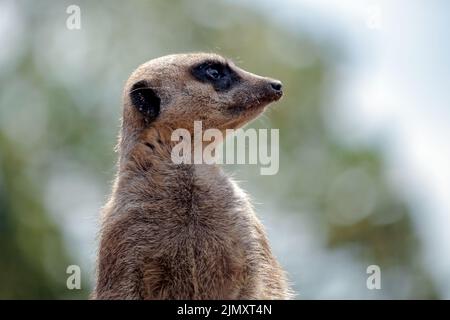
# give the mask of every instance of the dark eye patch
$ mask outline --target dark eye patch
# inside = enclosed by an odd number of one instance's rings
[[[234,70],[232,70],[228,64],[217,61],[207,61],[192,67],[192,74],[195,78],[201,82],[206,83],[210,83],[214,88],[218,92],[222,91],[226,91],[232,88],[236,84],[240,81],[240,78]]]

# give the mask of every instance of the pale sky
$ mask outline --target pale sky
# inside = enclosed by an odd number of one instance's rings
[[[426,267],[430,270],[443,297],[450,298],[450,105],[450,43],[449,39],[450,21],[450,1],[401,1],[279,0],[276,5],[268,1],[258,1],[260,9],[270,18],[289,28],[296,29],[311,35],[313,39],[332,39],[337,43],[343,45],[350,58],[337,72],[340,85],[329,102],[337,113],[330,116],[330,127],[338,133],[343,141],[350,144],[372,144],[381,150],[388,169],[388,178],[411,207],[415,227],[423,244]],[[247,4],[255,6],[255,0],[247,0]]]

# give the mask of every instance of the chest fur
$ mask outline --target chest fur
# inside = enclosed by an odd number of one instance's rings
[[[118,225],[122,226],[114,230],[115,238],[121,238],[123,243],[134,243],[133,254],[128,260],[134,259],[142,276],[143,295],[150,293],[154,295],[157,291],[167,297],[188,299],[199,298],[206,293],[208,297],[225,298],[235,298],[248,270],[248,252],[253,252],[257,242],[253,237],[252,222],[255,217],[245,194],[218,168],[210,166],[179,166],[166,169],[160,167],[152,177],[142,176],[128,187],[125,197],[132,200],[127,214],[118,219]],[[145,183],[145,188],[138,187]]]

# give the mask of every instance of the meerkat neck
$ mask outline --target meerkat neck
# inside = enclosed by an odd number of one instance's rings
[[[119,154],[119,172],[128,170],[131,163],[146,161],[163,163],[167,163],[171,162],[171,151],[174,144],[171,140],[171,134],[172,130],[169,128],[158,128],[152,127],[144,132],[134,131],[127,131],[122,129],[116,149]]]
[[[152,126],[144,131],[138,132],[127,132],[122,129],[121,137],[119,141],[118,149],[120,157],[120,169],[126,169],[126,164],[132,161],[138,161],[148,157],[151,161],[155,161],[163,163],[179,165],[179,164],[192,165],[204,164],[203,152],[208,145],[210,154],[223,141],[214,137],[214,143],[203,140],[203,132],[198,132],[185,129],[182,133],[171,127],[165,126]],[[210,160],[205,163],[212,163]]]
[[[119,149],[120,159],[117,177],[113,190],[113,198],[118,199],[127,199],[127,201],[118,201],[114,203],[115,211],[120,212],[124,211],[126,206],[127,209],[136,207],[140,208],[154,199],[171,201],[171,197],[175,196],[182,190],[195,190],[194,185],[202,181],[208,181],[215,180],[215,176],[220,176],[222,171],[218,165],[211,164],[178,164],[174,162],[171,156],[172,147],[178,142],[171,142],[169,131],[163,130],[155,130],[151,129],[143,135],[138,135],[132,140],[128,137],[123,137],[119,143]]]

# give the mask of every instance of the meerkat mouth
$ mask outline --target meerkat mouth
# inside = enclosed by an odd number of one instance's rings
[[[269,104],[256,104],[248,106],[250,105],[245,106],[241,105],[236,105],[229,108],[227,110],[230,115],[234,117],[244,117],[260,113],[264,110],[263,109]]]
[[[234,115],[241,115],[244,113],[251,113],[260,111],[272,103],[276,101],[280,100],[283,94],[282,92],[278,92],[273,94],[260,96],[250,96],[250,100],[246,103],[233,105],[227,108],[227,111]]]

